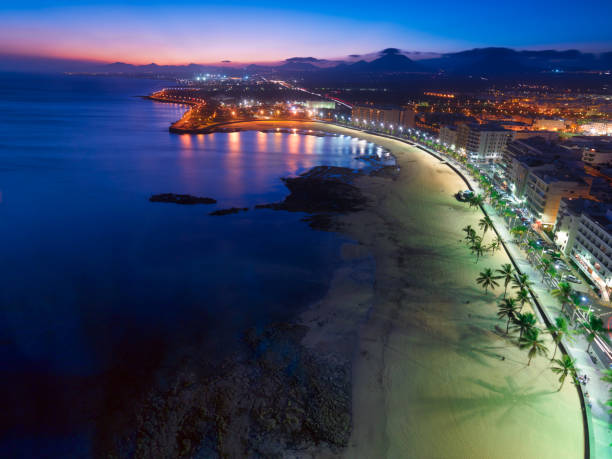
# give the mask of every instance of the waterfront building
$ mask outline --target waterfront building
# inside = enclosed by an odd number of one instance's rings
[[[333,101],[321,100],[316,100],[314,101],[310,100],[305,102],[305,105],[306,109],[311,110],[322,110],[320,109],[329,110],[335,110],[337,104]]]
[[[530,168],[526,181],[524,194],[528,208],[536,218],[538,223],[545,227],[550,227],[555,224],[560,203],[562,198],[589,198],[590,182],[584,178],[585,174],[569,168],[562,164],[551,164],[540,167]]]
[[[566,255],[572,259],[584,274],[588,278],[598,287],[604,300],[608,300],[612,291],[612,203],[599,203],[585,199],[574,200],[562,199],[556,225],[556,240]]]
[[[500,166],[512,181],[511,172],[514,167],[523,167],[515,163],[519,162],[528,163],[528,167],[535,167],[550,163],[557,161],[564,161],[575,162],[581,160],[581,153],[573,149],[565,147],[551,140],[546,136],[536,136],[520,139],[516,139],[516,133],[514,133],[515,139],[508,143],[503,151]]]
[[[464,123],[457,126],[457,137],[456,146],[461,152],[465,153],[470,161],[481,163],[499,162],[501,160],[503,151],[507,143],[511,138],[511,132],[494,124],[481,125]]]
[[[414,121],[415,113],[410,107],[385,107],[364,105],[360,106],[355,105],[352,109],[351,115],[353,124],[360,125],[373,125],[380,126],[381,124],[386,127],[393,126],[407,128],[413,128],[415,125]]]
[[[440,127],[439,138],[440,142],[448,146],[456,146],[457,142],[457,128],[454,126],[449,126],[445,125]]]

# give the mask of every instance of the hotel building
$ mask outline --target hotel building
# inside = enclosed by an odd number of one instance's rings
[[[567,256],[571,258],[585,275],[599,288],[602,298],[609,300],[612,289],[612,205],[583,199],[572,201],[564,199],[561,204],[556,224],[556,241]]]
[[[507,143],[511,138],[512,132],[493,124],[482,125],[465,123],[458,125],[456,146],[460,152],[465,153],[470,161],[482,163],[498,162],[501,160],[502,154]]]
[[[353,106],[351,115],[353,124],[362,126],[370,124],[379,127],[381,124],[385,127],[393,126],[396,127],[411,128],[415,127],[415,113],[411,108],[405,107],[379,107],[366,105],[364,106]]]

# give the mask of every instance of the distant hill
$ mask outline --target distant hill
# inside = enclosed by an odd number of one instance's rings
[[[347,70],[353,72],[393,73],[394,72],[407,72],[422,71],[424,67],[402,54],[385,54],[377,59],[367,62],[362,60],[348,66]]]
[[[612,70],[612,51],[599,55],[572,50],[560,51],[553,50],[531,51],[519,51],[507,48],[494,48],[490,47],[445,54],[418,60],[409,59],[406,54],[417,58],[424,55],[433,56],[414,51],[404,52],[396,48],[388,48],[376,53],[367,54],[368,58],[353,62],[326,60],[313,57],[292,57],[278,64],[237,67],[193,64],[183,65],[159,65],[155,63],[140,65],[118,62],[109,64],[93,62],[0,55],[0,70],[13,71],[81,72],[164,77],[190,77],[205,73],[220,73],[232,76],[239,76],[256,73],[284,78],[294,77],[323,82],[327,80],[331,82],[348,81],[360,82],[385,79],[398,80],[408,77],[412,74],[442,74],[466,77],[479,76],[515,76],[519,75],[584,71]]]
[[[438,58],[419,61],[421,65],[432,71],[443,71],[451,74],[466,75],[511,75],[557,71],[609,70],[612,66],[612,53],[606,53],[600,56],[575,50],[559,51],[554,50],[532,51],[518,51],[507,48],[483,48],[453,53],[447,53]]]

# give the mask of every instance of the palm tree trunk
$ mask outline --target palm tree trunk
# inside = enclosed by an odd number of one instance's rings
[[[565,375],[561,381],[561,384],[558,390],[558,392],[561,390],[564,384],[565,378],[566,380]]]
[[[588,353],[593,342],[593,340],[589,341],[589,342],[586,352]]]
[[[528,361],[528,366],[530,366],[530,363],[532,359],[532,357],[530,357]]]
[[[510,315],[507,322],[506,336],[509,332],[509,324],[511,319]]]
[[[555,343],[555,347],[553,355],[551,359],[551,361],[554,360],[554,356],[555,357],[558,346],[558,342],[556,340]]]

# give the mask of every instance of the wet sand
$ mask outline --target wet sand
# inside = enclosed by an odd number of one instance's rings
[[[569,379],[559,393],[557,378],[550,370],[549,359],[537,356],[527,367],[527,351],[519,350],[515,344],[495,331],[495,326],[505,327],[505,322],[496,318],[496,305],[504,290],[500,287],[487,295],[474,283],[478,273],[488,266],[494,269],[510,261],[504,252],[484,256],[478,263],[460,240],[463,236],[461,228],[470,223],[475,229],[482,214],[455,200],[453,194],[467,186],[449,167],[422,151],[397,141],[328,125],[300,123],[295,127],[336,132],[360,137],[386,147],[396,156],[401,172],[396,181],[374,177],[360,177],[356,183],[371,200],[371,205],[364,211],[339,217],[344,233],[357,243],[344,245],[343,254],[348,264],[337,271],[327,296],[303,315],[302,320],[311,328],[302,343],[323,353],[340,352],[353,362],[353,432],[345,456],[351,458],[407,457],[422,458],[580,458],[584,455],[583,430],[578,394]],[[269,129],[271,123],[246,123],[232,126],[246,129]],[[365,268],[372,257],[377,269],[372,273]],[[547,339],[551,354],[554,345]],[[489,230],[485,242],[492,237]],[[277,124],[288,128],[290,123]]]

